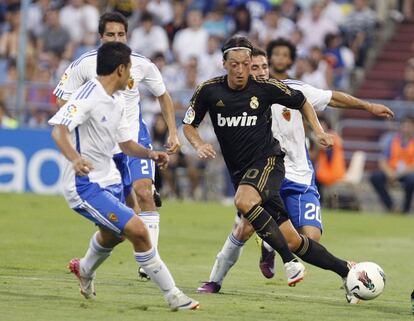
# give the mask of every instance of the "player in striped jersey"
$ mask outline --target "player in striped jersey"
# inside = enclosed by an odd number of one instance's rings
[[[278,105],[272,105],[272,131],[274,136],[280,143],[281,147],[285,154],[285,179],[279,191],[293,225],[300,233],[318,242],[322,231],[322,223],[318,191],[315,184],[313,168],[307,153],[302,116],[294,110]],[[244,243],[249,239],[253,232],[252,226],[243,218],[236,217],[237,222],[219,254],[211,272],[209,281],[199,288],[198,292],[209,293],[215,293],[219,291],[225,276],[229,270],[237,261],[240,256]],[[334,107],[343,108],[360,108],[382,117],[393,117],[392,111],[384,105],[372,104],[358,99],[342,92],[321,90],[306,84],[300,81],[287,79],[287,73],[283,77],[278,74],[284,83],[297,90],[301,91],[317,111],[323,111],[328,104]],[[251,73],[258,78],[269,79],[269,67],[265,51],[256,48],[252,54],[252,62]],[[259,265],[264,276],[270,278],[274,276],[274,251],[264,242],[262,248],[262,253]],[[269,43],[271,53],[273,45],[285,47],[287,42],[283,39]],[[346,293],[348,303],[357,303],[358,299]],[[289,69],[293,61],[286,58],[284,68],[285,72]],[[281,64],[277,59],[275,64],[280,72]]]
[[[146,58],[132,51],[131,56],[132,68],[127,88],[121,92],[126,102],[126,114],[130,127],[131,132],[135,140],[146,147],[151,149],[151,140],[149,132],[140,112],[140,94],[137,87],[141,83],[150,89],[151,93],[158,98],[169,132],[167,143],[167,151],[172,153],[177,151],[180,145],[178,140],[173,103],[169,94],[166,89],[160,73],[156,66]],[[153,185],[155,170],[154,163],[150,160],[125,156],[120,150],[116,148],[114,159],[122,176],[124,185],[127,205],[134,209],[141,217],[149,229],[153,244],[157,247],[159,231],[159,213],[153,197]],[[58,105],[64,104],[79,87],[96,76],[96,61],[97,51],[93,50],[86,53],[68,67],[54,91],[54,95],[58,98]],[[124,43],[128,42],[126,37],[128,26],[126,18],[119,13],[114,12],[102,14],[99,25],[99,32],[102,43],[117,41]],[[142,277],[146,277],[142,270],[138,273]]]
[[[125,154],[151,160],[164,167],[168,164],[168,153],[155,151],[138,144],[133,138],[127,121],[124,97],[118,93],[127,86],[131,67],[130,48],[124,44],[112,41],[101,46],[97,53],[97,77],[81,86],[50,120],[49,124],[54,126],[52,136],[65,158],[62,181],[64,197],[72,209],[97,225],[100,230],[92,236],[88,251],[82,259],[72,259],[69,267],[79,280],[81,294],[88,299],[96,298],[94,282],[97,268],[108,258],[114,248],[125,238],[132,243],[136,260],[162,292],[172,310],[195,309],[199,306],[198,302],[188,297],[178,289],[167,267],[161,259],[156,247],[152,245],[148,230],[143,222],[132,209],[124,205],[121,177],[112,158],[114,146],[119,146]]]

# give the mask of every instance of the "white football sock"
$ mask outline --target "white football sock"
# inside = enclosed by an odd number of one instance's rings
[[[147,212],[142,212],[138,215],[143,221],[145,224],[149,232],[151,241],[153,247],[157,248],[158,245],[159,231],[160,214],[156,211],[145,211]]]
[[[162,292],[166,295],[171,291],[175,289],[175,283],[172,276],[164,262],[161,259],[155,247],[152,248],[152,249],[146,252],[134,252],[135,258],[139,265],[143,268],[145,272],[150,278],[159,288]]]
[[[218,254],[215,262],[211,272],[209,282],[215,282],[221,285],[225,276],[230,269],[237,261],[241,255],[244,243],[236,239],[232,233],[231,233],[224,244],[222,250]]]
[[[95,271],[110,255],[112,251],[112,248],[105,248],[100,245],[96,239],[99,232],[96,232],[92,237],[90,241],[89,247],[84,257],[80,260],[80,264],[82,271],[82,275],[87,277],[92,276]]]

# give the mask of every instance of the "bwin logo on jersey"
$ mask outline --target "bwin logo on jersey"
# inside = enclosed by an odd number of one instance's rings
[[[243,112],[242,116],[222,117],[221,113],[217,114],[217,120],[218,126],[222,127],[226,126],[228,127],[232,127],[243,126],[241,127],[250,126],[255,126],[257,121],[257,116],[247,116],[247,112]]]

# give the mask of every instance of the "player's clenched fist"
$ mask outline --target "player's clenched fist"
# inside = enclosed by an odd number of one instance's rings
[[[177,135],[170,135],[168,138],[166,147],[167,151],[169,154],[178,152],[179,149],[181,144],[180,143]]]
[[[334,144],[333,136],[330,134],[324,132],[316,135],[317,143],[321,146],[325,148],[329,148],[333,146]]]
[[[85,159],[84,159],[80,157],[72,161],[73,168],[77,176],[84,176],[88,175],[91,170],[93,170],[93,167],[91,163]]]
[[[149,154],[149,158],[153,160],[160,168],[160,169],[164,169],[167,168],[169,160],[169,157],[167,153],[158,151],[150,151]]]

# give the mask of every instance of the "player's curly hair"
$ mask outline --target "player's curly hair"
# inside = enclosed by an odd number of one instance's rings
[[[296,48],[294,44],[288,40],[282,38],[278,38],[269,42],[266,49],[267,55],[270,60],[274,48],[277,47],[286,47],[289,49],[290,55],[291,61],[292,59],[292,64],[295,62],[297,53],[296,52]]]

